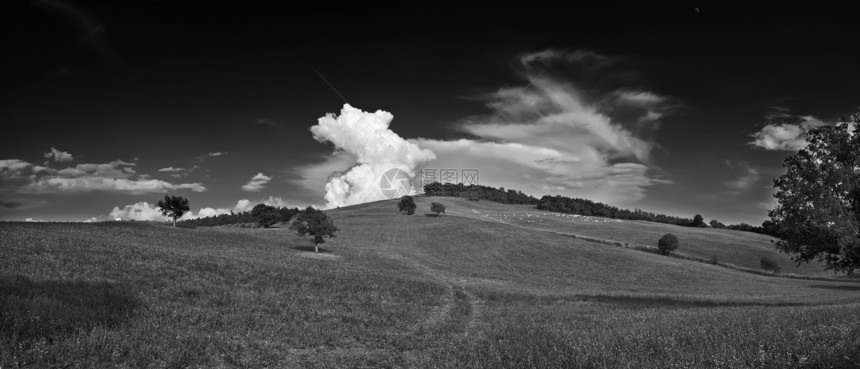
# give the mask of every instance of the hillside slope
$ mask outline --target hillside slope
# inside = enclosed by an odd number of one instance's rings
[[[860,343],[860,286],[856,283],[776,278],[576,239],[543,229],[486,216],[488,212],[524,212],[529,208],[463,200],[442,201],[449,209],[442,217],[427,216],[430,199],[418,199],[419,212],[412,216],[397,214],[395,200],[329,210],[341,232],[323,245],[324,253],[313,254],[309,239],[296,237],[286,227],[273,229],[212,228],[184,229],[136,223],[73,224],[0,223],[0,367],[332,367],[475,367],[498,368],[557,367],[717,367],[759,366],[790,367],[841,365],[860,358],[855,349]]]
[[[672,233],[679,237],[682,246],[675,253],[706,259],[716,258],[719,262],[732,264],[753,269],[760,269],[759,261],[763,256],[772,259],[780,265],[783,273],[790,273],[814,276],[839,277],[834,272],[825,270],[825,264],[815,262],[798,265],[792,261],[789,255],[779,252],[774,246],[775,238],[766,235],[726,229],[695,228],[643,221],[634,221],[582,216],[542,211],[528,205],[507,205],[486,201],[475,202],[457,198],[441,199],[434,200],[446,203],[450,214],[494,221],[530,229],[546,230],[612,241],[655,247],[659,238],[666,233]],[[416,198],[420,210],[429,209],[429,199]]]

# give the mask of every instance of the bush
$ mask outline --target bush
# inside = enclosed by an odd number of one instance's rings
[[[671,233],[667,233],[660,238],[658,242],[658,247],[665,255],[675,250],[679,247],[679,241],[677,237]]]
[[[410,196],[403,196],[398,204],[399,212],[405,212],[409,215],[413,215],[417,207],[413,198]]]
[[[762,257],[760,260],[760,265],[762,269],[776,273],[780,273],[781,269],[781,268],[777,262],[767,257]]]
[[[432,202],[431,205],[431,212],[435,213],[438,215],[437,216],[443,213],[445,213],[445,207],[442,203]]]

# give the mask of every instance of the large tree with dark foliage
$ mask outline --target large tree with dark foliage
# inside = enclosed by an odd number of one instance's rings
[[[281,220],[281,214],[277,208],[262,203],[255,206],[251,211],[251,215],[255,222],[258,226],[263,228],[267,228]]]
[[[793,260],[799,263],[822,259],[827,265],[827,269],[852,274],[855,268],[860,267],[860,182],[860,128],[860,115],[855,115],[838,124],[822,126],[809,131],[806,140],[808,145],[797,153],[785,159],[783,166],[787,172],[773,182],[778,190],[774,196],[779,203],[770,213],[771,220],[782,229],[781,240],[775,243],[780,250],[793,255]]]
[[[165,195],[164,199],[158,201],[156,205],[160,210],[163,215],[173,219],[173,226],[176,227],[176,220],[181,217],[190,210],[188,199],[180,196],[173,196]]]
[[[290,221],[293,217],[299,213],[299,212],[298,208],[289,208],[283,207],[279,209],[278,208],[279,215],[280,213],[280,217],[279,221],[283,224],[284,224]]]
[[[693,219],[692,223],[689,225],[692,227],[698,227],[703,228],[707,227],[707,225],[704,221],[703,217],[701,215],[697,214],[696,214]]]
[[[313,240],[315,248],[315,252],[318,253],[319,249],[318,245],[325,242],[324,237],[335,237],[335,233],[339,230],[334,224],[333,220],[326,214],[322,211],[309,206],[305,210],[300,212],[293,223],[290,229],[296,231],[299,236],[304,236],[309,235],[313,236]]]

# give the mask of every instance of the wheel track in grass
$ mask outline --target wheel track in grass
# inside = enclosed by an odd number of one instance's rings
[[[423,342],[422,337],[426,335],[438,335],[427,344],[420,347],[410,347],[402,352],[401,356],[405,362],[407,367],[421,367],[422,362],[421,358],[426,357],[425,353],[436,345],[442,343],[446,334],[445,329],[452,329],[452,334],[468,336],[479,334],[477,328],[484,307],[483,302],[467,289],[468,282],[467,278],[433,268],[415,257],[408,255],[409,247],[417,245],[415,223],[408,220],[398,222],[394,228],[383,256],[400,262],[432,279],[442,283],[445,287],[445,291],[441,299],[443,305],[433,308],[425,319],[414,324],[406,330],[405,335],[416,338],[416,342]]]
[[[402,338],[394,346],[402,345],[398,354],[406,367],[422,367],[427,363],[428,353],[451,337],[458,335],[469,337],[477,337],[480,333],[479,324],[485,304],[467,289],[470,280],[466,277],[434,268],[421,260],[420,251],[417,247],[420,232],[414,218],[394,213],[387,225],[376,227],[371,236],[380,248],[376,252],[379,256],[396,262],[418,272],[443,285],[445,290],[440,297],[441,305],[435,306],[421,319],[407,326],[401,334]],[[382,353],[385,349],[362,344],[347,347],[291,349],[291,354],[300,357],[328,354],[357,357]]]
[[[399,336],[404,339],[396,339],[394,346],[402,349],[397,352],[405,367],[420,368],[426,363],[427,353],[436,346],[445,342],[448,328],[454,334],[467,336],[475,332],[483,304],[479,299],[466,289],[467,279],[453,274],[435,269],[421,262],[415,257],[410,255],[417,244],[417,230],[410,218],[393,218],[389,226],[379,227],[372,233],[372,237],[382,249],[376,251],[380,257],[394,261],[420,273],[443,285],[445,289],[440,297],[441,305],[434,307],[421,319],[407,326]],[[377,347],[373,344],[364,344],[355,342],[344,347],[330,347],[296,348],[290,349],[291,356],[309,358],[320,354],[344,357],[359,357],[384,353],[386,349]]]

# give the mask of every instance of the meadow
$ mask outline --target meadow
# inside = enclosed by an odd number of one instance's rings
[[[860,284],[856,280],[796,279],[759,274],[570,237],[564,233],[653,246],[666,228],[680,236],[682,252],[753,266],[771,242],[763,236],[727,230],[699,230],[640,222],[579,221],[533,210],[529,207],[462,200],[417,198],[418,212],[410,216],[397,213],[395,201],[382,201],[329,211],[341,231],[316,255],[309,240],[297,237],[286,229],[207,228],[185,229],[145,223],[121,222],[90,224],[34,223],[0,223],[0,368],[35,367],[90,368],[108,367],[207,368],[279,367],[430,368],[532,368],[555,367],[586,368],[738,368],[860,368]],[[445,202],[446,214],[438,217],[428,214],[430,201]],[[821,265],[807,265],[798,273],[813,276],[826,275]],[[771,256],[786,264],[787,256],[775,253]]]

